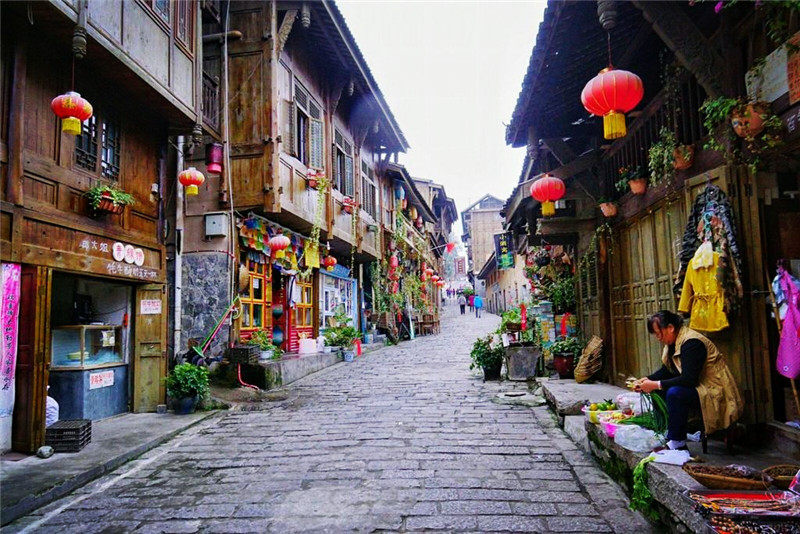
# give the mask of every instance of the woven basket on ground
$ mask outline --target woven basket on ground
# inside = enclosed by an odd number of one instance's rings
[[[695,468],[698,467],[690,464],[683,464],[683,470],[698,482],[709,489],[754,490],[765,490],[771,485],[772,479],[762,473],[762,480],[757,480],[734,477],[725,476],[696,472]]]
[[[574,371],[574,375],[576,382],[581,383],[588,380],[602,368],[602,358],[603,340],[597,336],[593,336],[582,352],[578,363]]]
[[[788,490],[789,486],[795,475],[800,469],[800,465],[786,464],[781,464],[768,467],[763,470],[765,474],[773,478],[773,485],[784,490]],[[792,473],[794,474],[785,475],[780,473]]]

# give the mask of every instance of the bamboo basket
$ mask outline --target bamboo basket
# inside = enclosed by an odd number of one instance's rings
[[[593,336],[582,352],[578,363],[574,371],[574,376],[577,383],[583,383],[590,379],[595,373],[599,372],[602,367],[602,358],[603,340],[597,336]]]
[[[762,480],[756,480],[724,476],[695,472],[695,466],[688,464],[684,464],[683,469],[686,473],[698,482],[709,489],[732,490],[765,490],[771,485],[771,479],[762,473]]]
[[[773,479],[773,485],[784,490],[788,490],[789,486],[795,475],[800,469],[800,465],[786,464],[781,464],[768,467],[762,471]],[[772,473],[783,471],[782,470],[786,468],[791,468],[795,473],[791,475],[776,475]]]

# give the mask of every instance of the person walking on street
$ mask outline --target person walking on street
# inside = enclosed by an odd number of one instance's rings
[[[483,301],[481,297],[477,295],[474,298],[474,306],[475,310],[476,318],[480,318],[481,316],[481,312],[483,305]]]
[[[470,313],[472,313],[474,309],[474,295],[469,295],[468,300],[468,304]]]
[[[460,308],[460,313],[461,315],[465,315],[466,299],[463,295],[460,295],[458,299],[458,304]]]

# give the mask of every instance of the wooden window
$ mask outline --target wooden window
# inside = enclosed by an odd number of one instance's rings
[[[97,109],[92,117],[83,122],[81,134],[76,138],[75,155],[75,165],[99,177],[111,180],[118,180],[120,171],[121,135],[121,129],[119,119],[107,110]]]
[[[296,309],[295,322],[296,326],[300,328],[311,327],[313,318],[313,302],[312,298],[313,292],[313,287],[311,281],[307,283],[298,280],[297,283],[300,293],[300,300],[296,304]]]
[[[294,102],[288,111],[291,115],[289,120],[293,138],[287,140],[287,151],[293,154],[305,165],[320,170],[324,168],[324,132],[321,107],[309,94],[299,82],[295,79],[294,88]]]
[[[240,327],[242,331],[260,330],[271,327],[272,323],[271,305],[272,301],[271,270],[269,263],[258,263],[250,259],[243,259],[247,266],[250,277],[248,287],[241,293],[240,298],[242,305],[242,313],[240,317]],[[244,253],[245,258],[248,253]]]
[[[188,48],[192,48],[194,24],[193,21],[194,2],[190,0],[177,0],[176,5],[175,35],[178,40]]]
[[[155,13],[165,22],[169,24],[171,16],[170,4],[170,0],[150,0],[148,3],[152,8]]]
[[[353,150],[352,142],[351,144],[337,128],[334,131],[334,186],[346,196],[353,197],[355,193],[354,181]]]
[[[374,171],[369,167],[365,161],[362,161],[361,185],[362,203],[363,208],[373,219],[377,220],[376,197],[376,187],[374,181]]]

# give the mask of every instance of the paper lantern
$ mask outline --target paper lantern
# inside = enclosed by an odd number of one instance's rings
[[[437,275],[435,274],[431,276],[431,280],[435,283],[439,281],[440,277]]]
[[[421,215],[420,215],[416,218],[415,222],[415,226],[420,229],[423,227],[424,221]]]
[[[391,255],[389,259],[389,264],[390,268],[394,269],[398,267],[399,265],[399,261],[396,255]]]
[[[412,220],[416,220],[418,216],[418,212],[416,207],[412,205],[409,209],[409,213],[411,221]]]
[[[635,108],[641,101],[644,95],[642,80],[636,75],[628,71],[613,69],[613,67],[607,67],[587,83],[581,94],[581,100],[586,110],[594,115],[603,117],[604,139],[617,139],[626,135],[625,114]]]
[[[198,187],[204,183],[205,179],[204,175],[193,167],[191,167],[179,173],[179,181],[186,189],[186,196],[197,195],[199,191]]]
[[[206,156],[205,160],[207,167],[208,174],[218,175],[222,173],[223,151],[223,146],[218,143],[211,143],[206,146]]]
[[[85,99],[81,97],[79,93],[71,91],[58,96],[51,101],[51,109],[58,117],[62,119],[62,131],[72,135],[80,135],[81,131],[81,123],[91,117],[93,113],[92,105]]]
[[[337,263],[337,261],[335,257],[329,255],[324,259],[323,264],[325,267],[327,271],[333,271]]]
[[[445,245],[446,251],[448,254],[453,252],[454,249],[456,245],[454,242],[450,242]]]
[[[268,240],[268,245],[270,249],[272,257],[275,259],[280,259],[285,257],[285,250],[291,243],[290,239],[282,234],[277,234]]]
[[[426,267],[428,268],[425,268],[425,272],[429,277],[433,275],[434,273],[434,269],[430,267]]]
[[[401,200],[405,199],[405,191],[403,187],[399,183],[394,187],[395,197],[396,199]]]
[[[565,193],[565,185],[563,181],[556,177],[547,174],[534,182],[531,186],[530,193],[533,198],[541,203],[542,207],[542,215],[546,217],[551,216],[555,214],[555,209],[554,202],[562,198]]]

